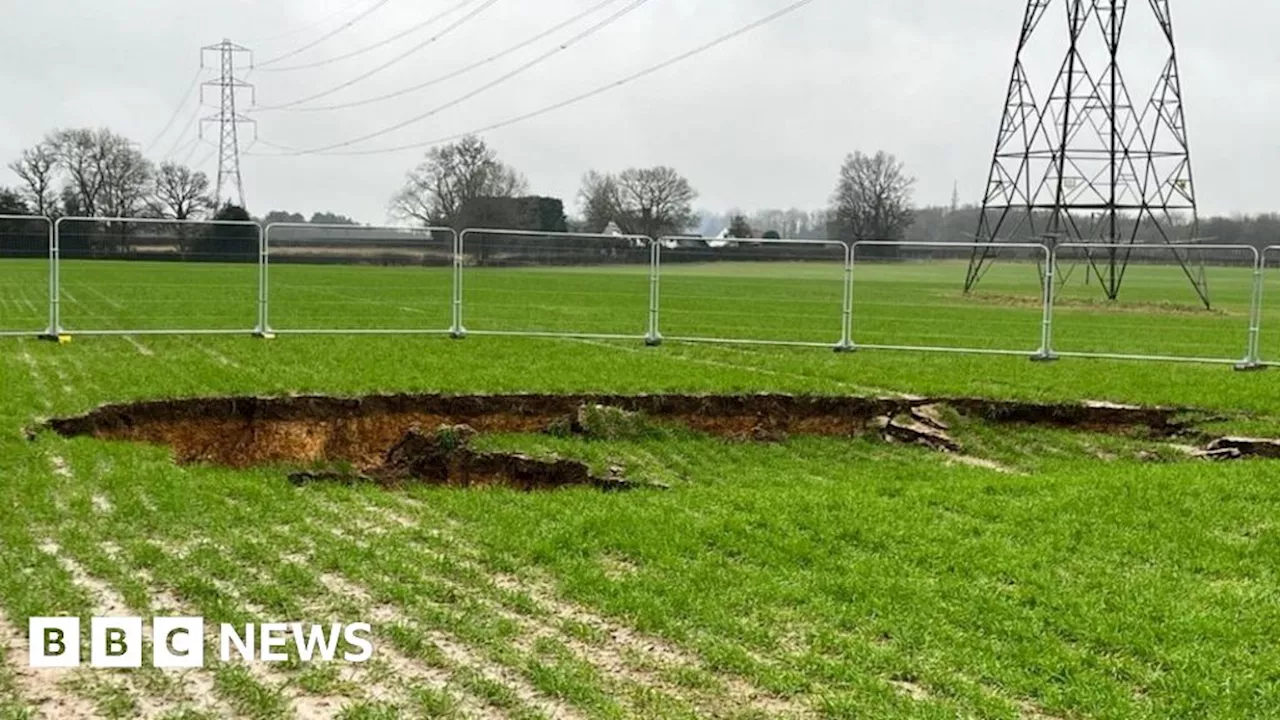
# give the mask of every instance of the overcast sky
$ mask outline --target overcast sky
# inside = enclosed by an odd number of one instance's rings
[[[662,164],[674,166],[692,181],[707,209],[824,206],[845,153],[883,149],[897,154],[918,179],[918,203],[946,204],[957,182],[963,201],[978,202],[984,189],[1024,0],[816,0],[792,15],[671,69],[567,109],[485,135],[505,160],[527,175],[533,192],[564,197],[571,207],[583,172]],[[254,49],[259,64],[311,43],[381,0],[8,0],[0,33],[0,157],[7,162],[54,127],[107,126],[149,147],[171,117],[199,68],[199,48],[225,37]],[[1265,0],[1173,1],[1201,213],[1280,211],[1280,145],[1272,138],[1280,108],[1280,46],[1272,37],[1280,22],[1280,5]],[[436,139],[468,131],[554,103],[674,55],[787,5],[791,0],[651,0],[624,18],[530,71],[452,109],[351,149],[374,149]],[[371,224],[385,221],[387,201],[422,150],[342,157],[245,157],[244,172],[250,210],[339,211]],[[391,93],[490,56],[601,1],[597,0],[498,0],[472,20],[389,68],[313,104],[333,104]],[[327,146],[380,130],[449,102],[561,42],[628,1],[621,0],[568,30],[478,71],[394,100],[353,109],[306,113],[254,111],[262,140],[299,149]],[[475,0],[445,20],[375,51],[313,69],[250,73],[259,106],[280,105],[348,82],[433,36],[483,0]],[[379,10],[313,49],[273,65],[280,68],[326,60],[373,45],[455,5],[461,0],[388,0]],[[158,161],[170,152],[214,173],[212,147],[190,145],[194,97],[149,154]],[[1141,96],[1155,79],[1145,69],[1128,80]],[[1130,12],[1151,15],[1144,2],[1133,2]],[[0,185],[17,183],[6,171]],[[277,152],[260,143],[252,152]]]

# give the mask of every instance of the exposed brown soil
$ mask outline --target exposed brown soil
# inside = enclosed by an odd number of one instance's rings
[[[508,486],[528,492],[571,486],[591,486],[606,490],[624,490],[633,486],[618,474],[605,477],[594,476],[585,463],[562,459],[544,460],[511,453],[483,453],[470,448],[470,442],[477,432],[467,425],[457,426],[442,426],[429,433],[414,427],[388,451],[379,465],[357,474],[326,472],[292,474],[289,479],[298,485],[316,482],[372,482],[385,487],[397,487],[412,483],[422,483],[460,487],[493,486]]]
[[[641,415],[648,421],[671,423],[716,436],[740,440],[774,440],[792,435],[851,436],[878,434],[898,441],[917,442],[953,452],[959,448],[948,436],[940,412],[949,411],[995,423],[1013,423],[1170,437],[1189,431],[1188,412],[1175,408],[1146,408],[1099,403],[1046,404],[970,399],[819,397],[780,395],[711,396],[691,395],[614,396],[610,395],[390,395],[358,398],[316,397],[189,399],[105,406],[82,416],[51,421],[48,426],[61,435],[162,444],[171,447],[180,463],[211,463],[240,468],[277,463],[309,464],[343,462],[365,471],[385,466],[388,453],[414,429],[466,425],[480,433],[537,433],[566,428],[579,429],[583,408],[608,408]],[[469,474],[483,477],[483,466]]]

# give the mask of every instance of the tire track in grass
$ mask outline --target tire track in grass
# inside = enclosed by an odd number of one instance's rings
[[[447,705],[466,707],[466,703],[458,703],[444,692],[444,681],[432,668],[405,656],[376,650],[374,660],[360,665],[329,663],[301,664],[295,650],[290,649],[292,660],[279,671],[271,671],[272,678],[263,680],[279,689],[292,715],[302,720],[332,717],[345,712],[354,713],[366,706],[384,709],[393,708],[398,712],[403,706],[419,703],[418,696],[423,694]],[[271,616],[273,612],[251,601],[249,596],[261,590],[275,593],[294,592],[272,585],[270,576],[265,580],[244,573],[234,578],[206,575],[204,580],[216,585],[220,593],[232,598],[239,607],[249,612],[255,621]],[[218,554],[241,568],[252,567],[233,546],[219,546]],[[310,609],[306,603],[299,603],[300,617],[290,619],[306,623],[324,620],[320,611]],[[296,556],[282,557],[286,565],[295,565]],[[334,690],[346,689],[348,694],[334,694]],[[284,667],[297,670],[294,674],[285,673]],[[174,556],[176,562],[183,563],[183,558]]]
[[[157,616],[188,616],[195,615],[171,593],[155,585],[148,567],[130,567],[120,544],[129,534],[115,531],[131,522],[122,514],[117,514],[113,502],[103,492],[76,481],[76,472],[61,456],[54,455],[49,459],[63,487],[55,492],[64,502],[66,521],[60,525],[61,543],[51,531],[39,549],[54,560],[71,579],[72,584],[91,598],[90,616],[143,616],[143,667],[137,670],[102,672],[77,679],[75,686],[82,694],[96,697],[102,715],[121,717],[160,718],[183,712],[200,717],[233,715],[231,704],[219,698],[217,665],[187,670],[154,668],[148,663],[153,642],[150,618]],[[209,636],[206,628],[206,648],[217,648],[217,636]],[[92,536],[107,533],[111,539],[101,541]],[[112,677],[122,679],[121,683],[109,682]]]
[[[209,346],[207,345],[208,340],[196,339],[186,336],[178,336],[186,345],[196,348],[196,350],[205,355],[219,365],[225,368],[242,371],[244,370],[243,366]]]
[[[152,679],[146,679],[146,674],[159,673],[167,682],[175,682],[177,673],[147,667],[145,663],[143,669],[122,671],[79,670],[67,677],[66,684],[74,692],[94,702],[97,714],[109,717],[157,718],[169,709],[151,694]],[[112,586],[92,575],[53,540],[47,538],[39,546],[40,551],[54,559],[71,578],[73,584],[85,591],[92,599],[91,615],[97,617],[128,617],[134,615],[130,606]],[[144,620],[144,642],[149,641],[149,630]]]
[[[394,534],[388,534],[383,541],[402,548],[414,548],[418,568],[425,570],[444,564],[435,574],[419,577],[450,588],[459,597],[468,598],[484,610],[519,629],[513,644],[528,660],[521,669],[536,683],[545,679],[546,669],[539,668],[540,656],[566,661],[572,667],[597,677],[610,695],[625,696],[638,716],[651,715],[656,707],[679,714],[703,716],[723,715],[726,709],[785,717],[805,717],[808,709],[758,690],[742,679],[716,675],[706,670],[698,659],[657,638],[646,637],[633,630],[604,619],[584,609],[557,600],[513,579],[490,576],[474,559],[475,552],[457,548],[447,554],[409,542],[398,542]],[[667,680],[654,666],[678,676],[686,671],[714,677],[720,692],[695,692]],[[420,525],[384,507],[366,505],[363,510],[375,518],[403,527]],[[585,641],[569,628],[584,628],[595,642]],[[465,573],[446,572],[450,565],[460,565]],[[514,601],[501,595],[522,596]],[[361,522],[363,528],[374,523]]]
[[[125,309],[126,305],[94,287],[90,284],[84,284],[83,289],[98,297],[102,301],[115,310],[119,311]]]
[[[44,413],[52,413],[53,405],[49,397],[49,383],[44,375],[40,370],[38,361],[32,356],[26,345],[27,340],[18,340],[23,345],[18,359],[26,366],[38,399],[38,403]]]
[[[589,634],[602,639],[606,663],[617,667],[638,665],[627,656],[643,659],[640,665],[655,664],[678,671],[689,670],[711,676],[722,686],[732,703],[746,709],[789,717],[801,717],[808,713],[808,709],[773,695],[739,677],[710,671],[698,657],[661,638],[643,634],[606,618],[580,605],[557,597],[546,583],[533,583],[500,573],[489,573],[483,568],[480,554],[454,537],[434,536],[450,544],[455,562],[460,557],[477,574],[486,575],[495,588],[508,595],[508,599],[496,598],[505,608],[520,611],[531,601],[534,617],[550,617],[558,621],[560,630],[577,627],[587,629]],[[580,650],[588,651],[571,635]],[[547,624],[543,622],[543,630],[549,630]]]
[[[29,717],[53,720],[63,718],[87,718],[96,716],[97,712],[93,702],[67,690],[64,686],[72,671],[53,668],[34,668],[29,666],[29,639],[25,630],[9,620],[5,613],[0,609],[0,705],[0,717],[24,718]]]
[[[329,571],[319,577],[331,600],[338,602],[346,613],[375,620],[375,630],[383,640],[382,649],[388,641],[418,661],[443,670],[463,699],[458,705],[475,717],[560,718],[571,720],[585,717],[566,703],[541,693],[519,674],[523,664],[506,656],[505,664],[488,653],[470,649],[464,637],[492,636],[493,623],[471,613],[479,608],[471,606],[459,613],[453,604],[436,602],[418,583],[412,591],[400,580],[387,576],[383,568],[376,569],[374,582],[368,585],[367,578],[349,574],[355,569],[330,567],[335,557],[349,557],[353,533],[343,530],[333,533],[329,523],[316,523],[313,518],[305,527],[312,535],[303,537],[295,527],[290,537],[309,544],[326,557],[316,562],[309,553],[294,559],[308,567],[319,565]],[[372,552],[367,542],[362,544],[364,552]],[[361,524],[361,530],[369,530],[369,524]]]
[[[130,345],[141,355],[145,357],[152,357],[156,354],[151,348],[145,345],[133,336],[126,335],[121,338]]]
[[[313,620],[341,621],[352,617],[371,622],[381,640],[369,665],[353,668],[347,665],[338,672],[348,674],[348,680],[362,688],[370,700],[383,706],[404,706],[427,705],[450,708],[476,718],[495,719],[504,717],[480,693],[472,691],[475,684],[459,680],[455,675],[463,675],[471,669],[444,668],[436,655],[413,643],[398,643],[392,633],[378,633],[378,624],[399,625],[404,619],[387,606],[369,608],[368,594],[332,575],[316,575],[309,557],[315,541],[292,530],[286,536],[269,534],[260,540],[265,547],[282,548],[291,542],[296,546],[279,555],[285,565],[275,565],[275,576],[269,572],[258,573],[257,585],[270,593],[290,593],[307,598],[299,604],[301,615]],[[283,587],[276,582],[282,570],[315,581],[305,596],[299,594],[296,587]],[[255,558],[243,555],[238,548],[228,548],[228,553],[247,566],[253,565]],[[388,642],[402,644],[405,654],[390,648]],[[350,597],[336,590],[339,585],[351,591]],[[377,671],[378,666],[386,667],[386,672]]]
[[[477,673],[483,681],[508,688],[520,702],[553,720],[580,720],[584,717],[564,703],[542,695],[530,684],[506,667],[483,659],[456,639],[441,631],[433,630],[425,633],[424,638],[440,652],[452,668],[454,674],[470,671]],[[395,607],[378,604],[365,588],[350,581],[343,575],[327,574],[322,577],[322,582],[341,599],[358,607],[369,608],[373,621],[386,624],[401,623],[407,621]]]

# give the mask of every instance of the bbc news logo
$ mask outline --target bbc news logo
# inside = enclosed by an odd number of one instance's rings
[[[305,625],[301,623],[264,623],[241,626],[221,624],[218,629],[218,656],[223,663],[241,660],[249,662],[280,663],[290,659],[287,649],[291,644],[302,662],[342,660],[351,663],[364,663],[372,657],[371,626],[366,623],[319,625]],[[144,621],[142,617],[93,617],[89,629],[89,666],[101,668],[139,668],[143,667]],[[159,668],[200,668],[206,664],[206,640],[204,619],[199,617],[154,617],[151,624],[152,666]],[[30,654],[29,663],[32,668],[78,668],[82,663],[81,622],[78,617],[32,617],[29,621]]]

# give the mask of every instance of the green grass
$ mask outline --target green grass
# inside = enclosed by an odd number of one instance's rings
[[[211,700],[129,674],[88,675],[62,690],[115,717],[155,703],[190,716],[286,717],[299,698],[329,698],[342,717],[550,717],[559,706],[587,718],[788,716],[905,718],[1029,716],[1031,708],[1050,717],[1272,717],[1279,706],[1280,490],[1272,463],[1148,462],[1143,440],[959,423],[955,432],[969,451],[1010,468],[1010,474],[953,464],[927,451],[872,442],[798,437],[771,445],[736,444],[670,429],[606,439],[486,436],[484,445],[612,463],[671,485],[670,491],[520,493],[289,485],[281,470],[176,467],[163,448],[25,434],[39,419],[125,400],[234,394],[418,392],[802,392],[834,394],[901,392],[1047,400],[1096,399],[1205,407],[1225,416],[1218,429],[1280,427],[1280,387],[1270,374],[1236,374],[1223,367],[1074,360],[1039,366],[1021,358],[866,352],[842,356],[816,349],[670,345],[544,339],[290,336],[272,342],[240,337],[77,338],[62,346],[25,339],[0,340],[0,478],[0,618],[20,629],[29,615],[90,614],[101,599],[64,566],[68,560],[144,615],[170,599],[213,622],[389,618],[373,624],[384,663],[345,677],[333,668],[288,664],[263,677],[237,665],[210,669]],[[865,336],[1034,346],[1039,311],[1017,298],[1036,293],[1034,268],[997,265],[978,299],[959,296],[947,268],[864,267]],[[839,276],[823,265],[773,267],[680,266],[663,283],[672,328],[832,341],[826,307],[839,311]],[[474,272],[467,296],[471,328],[642,332],[648,294],[644,271]],[[63,274],[81,317],[129,327],[162,322],[175,304],[210,325],[252,325],[254,285],[238,268],[150,265],[167,284],[149,288],[136,265],[99,264]],[[410,322],[448,315],[448,281],[431,271],[299,267],[282,267],[272,286],[280,324]],[[1131,308],[1092,307],[1082,295],[1063,314],[1067,342],[1074,313],[1100,318],[1083,329],[1107,348],[1231,347],[1242,280],[1217,282],[1223,305],[1214,315],[1167,307],[1175,282],[1160,268],[1134,273]],[[35,710],[13,652],[0,672],[0,718]],[[9,282],[0,287],[10,309],[40,289]],[[774,306],[805,309],[787,318],[770,314]],[[39,549],[52,540],[59,559]]]
[[[1235,361],[1246,355],[1253,276],[1248,269],[1211,267],[1206,270],[1214,308],[1205,310],[1180,267],[1136,264],[1129,269],[1120,302],[1108,303],[1083,266],[1064,261],[1054,324],[1055,349],[1065,352],[1158,355]],[[972,297],[961,292],[966,265],[958,260],[892,264],[861,262],[855,270],[854,340],[857,344],[1002,350],[1032,353],[1040,348],[1042,318],[1040,275],[1034,262],[997,262]],[[840,261],[803,263],[735,262],[667,265],[662,276],[661,331],[665,336],[802,342],[834,345],[840,340],[844,273]],[[78,260],[62,263],[62,319],[67,330],[248,330],[257,323],[257,270],[255,265],[194,264]],[[646,266],[513,269],[467,268],[463,288],[464,325],[473,332],[566,332],[642,336],[648,325],[649,285]],[[451,321],[451,272],[448,268],[352,267],[277,264],[269,272],[270,325],[281,331],[328,329],[447,331]],[[39,260],[7,261],[0,275],[0,328],[36,331],[47,325],[47,270]],[[1280,359],[1280,332],[1264,333],[1265,355]],[[1280,328],[1280,308],[1264,314],[1263,329]]]

